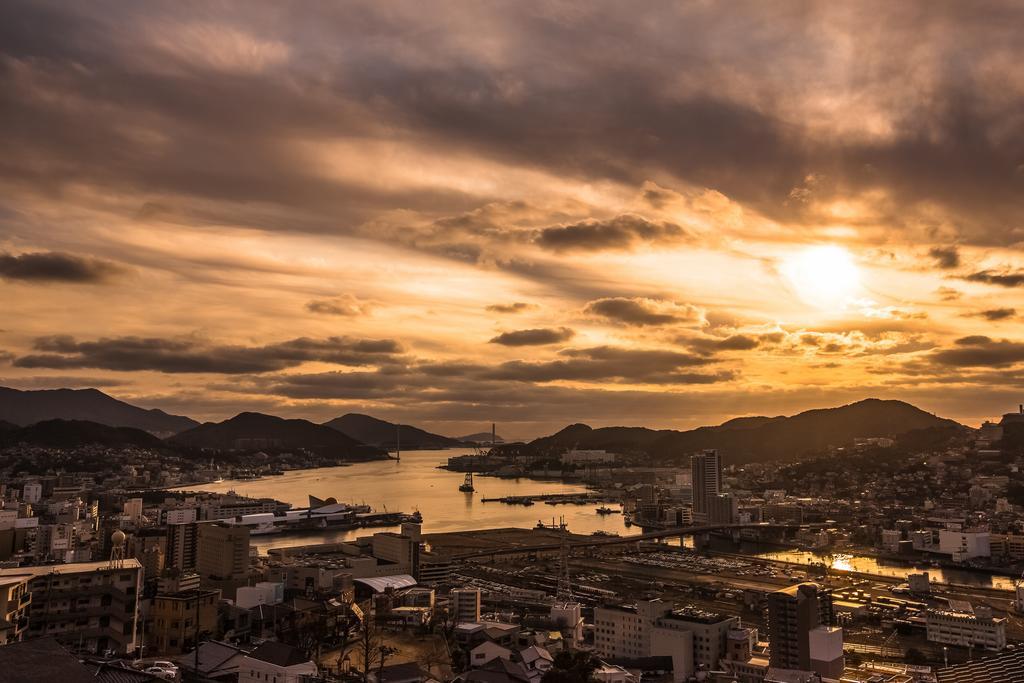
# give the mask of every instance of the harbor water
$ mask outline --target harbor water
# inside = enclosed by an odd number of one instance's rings
[[[571,533],[588,534],[598,531],[627,535],[640,532],[639,527],[626,528],[622,514],[597,515],[599,504],[550,506],[540,501],[531,506],[480,501],[484,497],[585,493],[583,486],[561,482],[475,476],[473,493],[459,492],[465,474],[438,468],[449,457],[472,452],[462,449],[402,452],[401,460],[374,461],[339,467],[295,471],[254,480],[225,481],[182,488],[224,493],[232,490],[241,495],[272,498],[305,508],[310,494],[322,498],[335,497],[339,502],[368,504],[377,511],[421,512],[424,531],[430,533],[506,527],[532,528],[540,521],[551,523],[563,515]],[[1012,589],[1012,579],[973,572],[896,562],[853,554],[839,554],[829,557],[816,552],[716,541],[712,547],[751,556],[802,564],[829,561],[834,568],[891,577],[903,577],[915,571],[927,570],[935,582]],[[347,540],[378,531],[397,530],[397,526],[289,534],[254,535],[251,542],[263,554],[268,548],[293,546]]]
[[[423,519],[423,532],[430,533],[504,527],[531,528],[541,520],[549,523],[564,515],[570,531],[584,535],[599,531],[629,534],[621,514],[599,515],[596,510],[602,503],[582,505],[548,505],[539,501],[532,506],[512,505],[496,502],[483,503],[480,498],[586,492],[585,487],[561,482],[474,476],[474,493],[459,492],[466,474],[437,468],[449,457],[473,452],[469,450],[402,451],[401,460],[373,461],[340,467],[295,471],[254,480],[225,481],[181,488],[223,493],[232,490],[241,495],[274,498],[300,508],[307,506],[309,494],[322,498],[333,497],[340,502],[368,504],[377,511],[421,512]],[[270,548],[345,540],[377,531],[393,530],[397,527],[375,527],[371,529],[342,530],[310,533],[257,535],[252,537],[252,543],[263,552]]]

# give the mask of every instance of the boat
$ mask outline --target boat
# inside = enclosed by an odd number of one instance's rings
[[[472,472],[465,474],[464,483],[459,486],[459,491],[469,493],[475,492],[473,481],[473,476]]]
[[[601,530],[597,530],[599,531],[594,531],[591,535],[595,537],[619,537],[618,533]]]
[[[603,506],[596,509],[596,512],[601,515],[620,514],[622,510],[610,508],[606,506]]]

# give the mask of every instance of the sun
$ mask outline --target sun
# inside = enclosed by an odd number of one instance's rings
[[[785,259],[781,267],[781,272],[789,283],[798,297],[805,303],[821,310],[832,311],[842,310],[854,298],[860,286],[860,278],[859,271],[850,253],[844,248],[832,245],[808,248]]]

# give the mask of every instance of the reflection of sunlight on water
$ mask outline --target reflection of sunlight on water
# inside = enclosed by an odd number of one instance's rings
[[[831,568],[840,570],[853,571],[855,567],[854,566],[852,555],[843,554],[839,554],[834,556],[831,564]]]

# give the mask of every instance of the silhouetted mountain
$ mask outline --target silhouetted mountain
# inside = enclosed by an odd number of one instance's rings
[[[479,432],[473,434],[457,437],[457,440],[461,442],[488,445],[492,442],[492,432]],[[494,440],[496,444],[501,444],[506,441],[499,435],[494,435]]]
[[[27,426],[41,421],[57,419],[70,420],[84,420],[115,427],[129,427],[144,430],[160,436],[167,436],[193,427],[200,424],[188,417],[173,415],[157,409],[143,409],[113,398],[97,389],[18,390],[0,386],[0,419],[21,426]]]
[[[331,428],[363,443],[394,450],[399,434],[401,448],[410,450],[421,449],[431,449],[461,446],[461,441],[432,433],[409,425],[402,425],[399,429],[396,424],[362,414],[350,413],[324,423],[323,426]]]
[[[386,457],[386,453],[381,449],[364,444],[332,428],[299,419],[288,419],[252,412],[245,412],[220,423],[206,423],[180,433],[167,440],[172,444],[193,447],[223,450],[273,450],[304,449],[351,460],[362,460]]]
[[[12,446],[21,444],[54,448],[67,448],[90,445],[96,445],[112,447],[134,446],[142,448],[160,449],[168,447],[166,443],[157,437],[143,430],[126,427],[114,427],[84,420],[69,420],[55,419],[38,422],[30,426],[10,429],[0,431],[0,446]]]
[[[5,431],[9,430],[18,429],[18,425],[8,422],[0,420],[0,431]]]
[[[847,444],[857,437],[893,437],[912,431],[937,427],[962,428],[954,421],[940,418],[902,401],[868,399],[836,408],[810,410],[790,417],[762,417],[738,418],[716,426],[703,427],[688,431],[660,430],[632,427],[614,427],[594,429],[582,424],[572,425],[551,436],[535,440],[530,445],[540,450],[554,450],[574,447],[624,452],[645,452],[660,461],[672,460],[705,448],[716,448],[729,463],[738,463],[795,459],[808,454],[820,452],[829,446]]]

